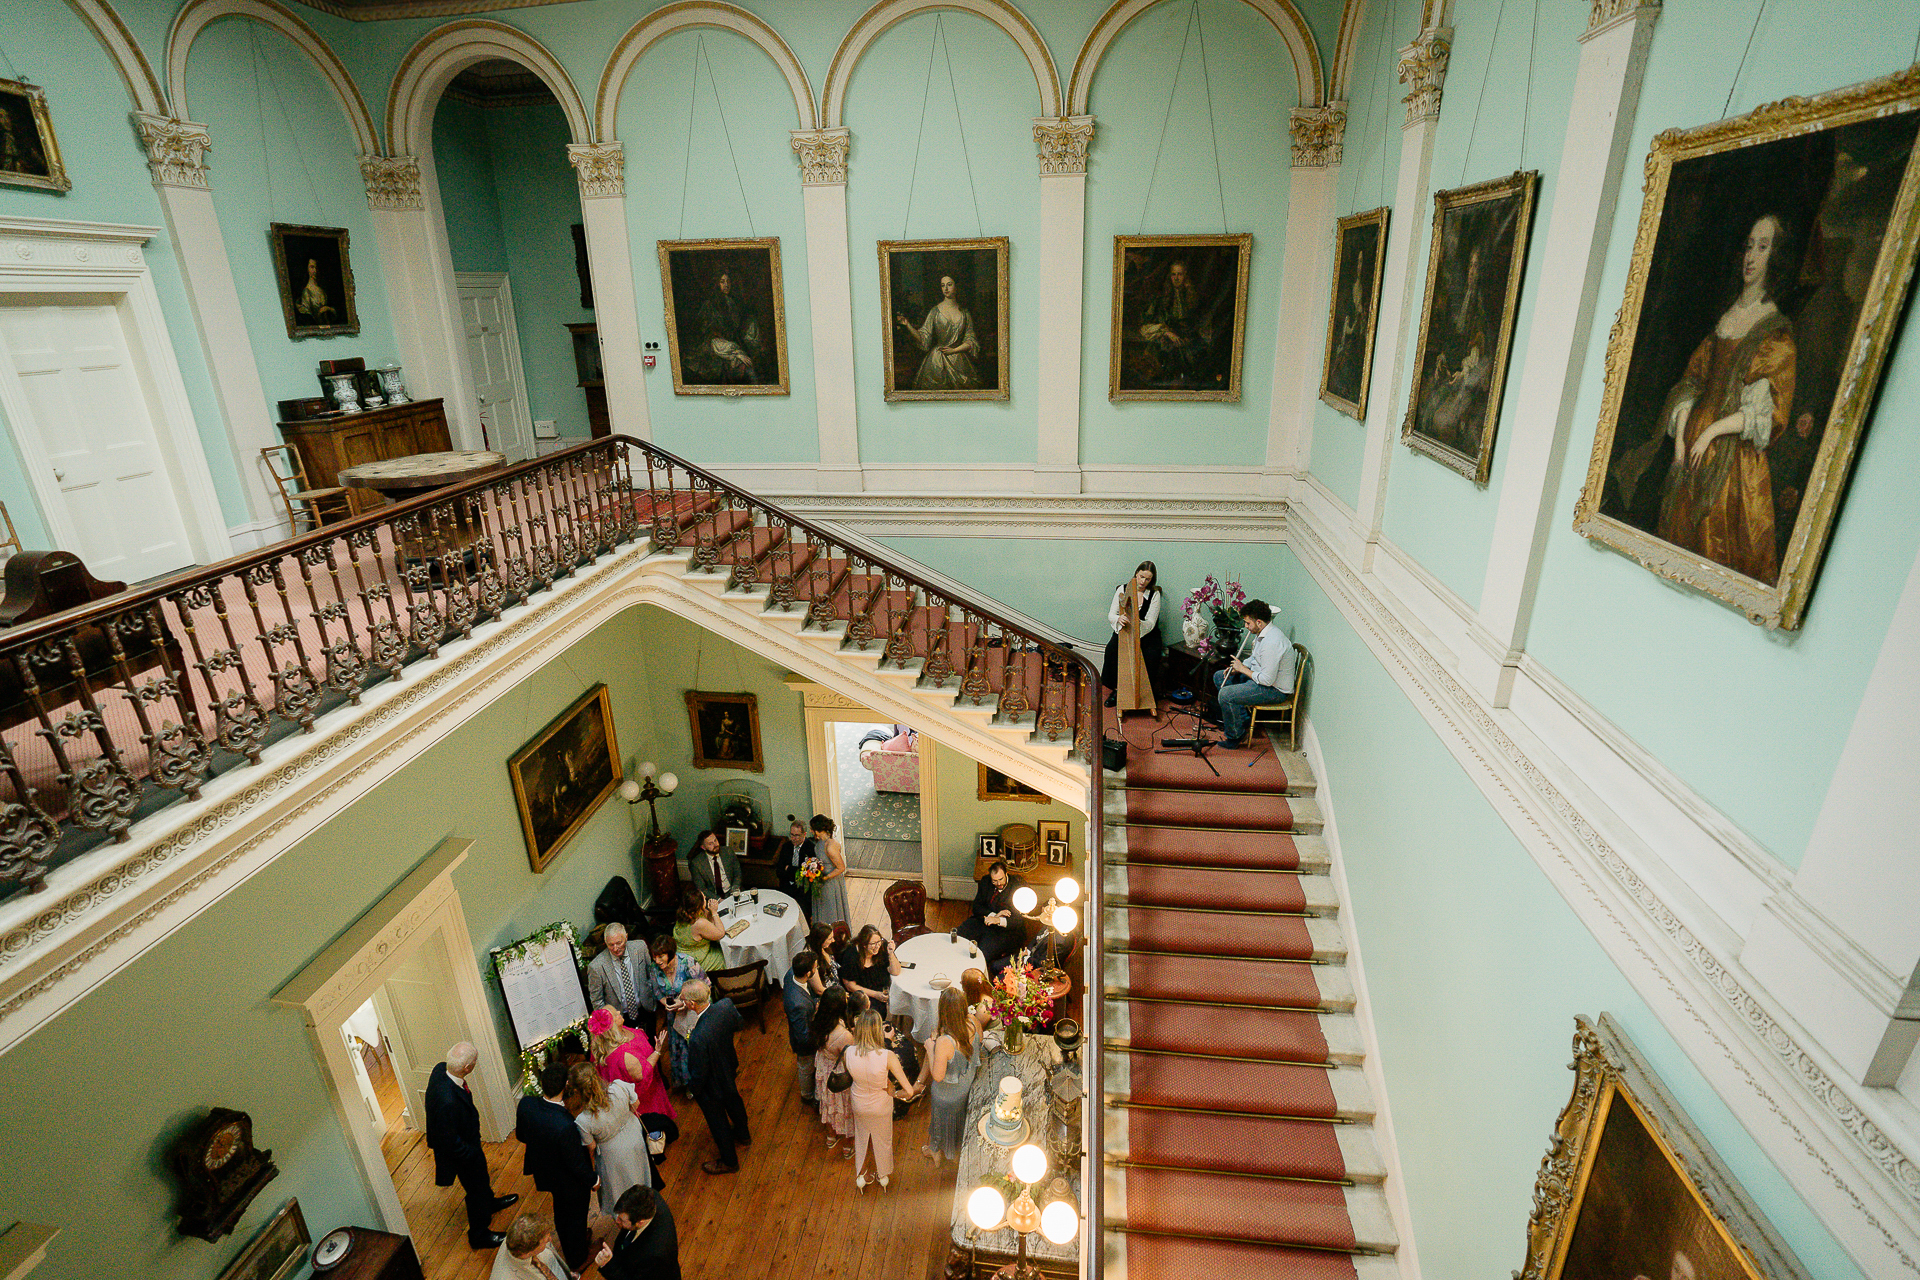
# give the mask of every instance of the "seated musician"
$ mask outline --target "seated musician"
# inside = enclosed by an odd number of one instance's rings
[[[1021,878],[1010,873],[1004,861],[995,859],[978,883],[968,919],[958,927],[957,933],[975,943],[984,954],[989,973],[997,973],[1022,946],[1026,937],[1024,919],[1012,906],[1013,892],[1025,884]]]
[[[1249,732],[1252,706],[1283,702],[1292,694],[1297,657],[1289,634],[1281,627],[1272,625],[1272,611],[1266,603],[1255,598],[1242,605],[1239,613],[1247,630],[1256,640],[1245,661],[1234,658],[1227,668],[1214,674],[1222,729],[1229,744],[1239,744]]]

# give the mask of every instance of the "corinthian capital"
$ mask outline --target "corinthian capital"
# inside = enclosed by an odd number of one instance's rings
[[[360,167],[366,189],[367,202],[370,209],[400,211],[424,209],[421,172],[416,157],[409,155],[394,156],[364,155],[360,159]]]
[[[1322,167],[1340,164],[1342,159],[1344,131],[1347,121],[1346,102],[1331,102],[1319,108],[1293,108],[1290,114],[1290,130],[1292,141],[1292,162],[1295,167]]]
[[[1451,50],[1451,28],[1432,28],[1422,32],[1413,43],[1402,50],[1398,67],[1399,79],[1411,89],[1404,99],[1407,126],[1438,118],[1445,76]]]
[[[1095,119],[1091,116],[1054,117],[1034,120],[1033,130],[1042,177],[1086,173],[1089,146],[1095,130]]]
[[[568,159],[575,168],[582,198],[624,197],[625,191],[623,143],[617,141],[583,144],[568,144]]]
[[[843,185],[847,182],[851,135],[850,129],[792,131],[791,145],[800,165],[803,185]]]
[[[202,189],[210,189],[206,153],[212,149],[209,130],[205,125],[157,114],[134,112],[132,118],[147,156],[154,185]]]

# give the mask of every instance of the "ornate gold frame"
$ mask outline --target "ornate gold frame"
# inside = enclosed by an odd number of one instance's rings
[[[1029,787],[1009,775],[1002,774],[1008,781],[1022,790],[1012,793],[991,790],[989,784],[989,767],[983,763],[977,762],[977,799],[981,801],[1008,801],[1046,804],[1051,803],[1051,796]]]
[[[1384,278],[1384,261],[1390,207],[1382,207],[1341,218],[1337,221],[1330,285],[1330,300],[1319,397],[1327,405],[1359,421],[1365,421],[1381,290]],[[1360,375],[1358,401],[1349,401],[1330,391],[1328,386],[1339,305],[1340,264],[1343,258],[1345,238],[1352,229],[1375,224],[1378,230]]]
[[[1844,371],[1775,585],[1770,586],[1601,513],[1599,509],[1671,174],[1678,162],[1920,108],[1920,66],[1880,79],[1806,98],[1791,98],[1762,106],[1743,116],[1692,129],[1666,131],[1655,137],[1646,164],[1646,193],[1623,300],[1608,342],[1602,404],[1586,481],[1572,521],[1575,532],[1628,555],[1653,572],[1717,598],[1769,629],[1797,630],[1801,623],[1912,278],[1920,220],[1920,146],[1916,147],[1890,211],[1881,248],[1842,367]]]
[[[1110,401],[1194,401],[1239,402],[1240,396],[1252,233],[1229,234],[1161,235],[1115,236],[1110,333]],[[1237,247],[1238,251],[1229,386],[1226,391],[1148,390],[1122,390],[1120,384],[1124,291],[1125,253],[1128,247]]]
[[[624,776],[607,685],[600,683],[591,688],[549,723],[508,760],[508,769],[531,867],[536,874],[542,872],[616,790]],[[560,729],[590,708],[599,716],[610,759],[610,778],[591,800],[587,802],[544,854],[538,849],[523,770],[524,763],[541,750]]]
[[[790,395],[791,372],[786,341],[783,282],[778,237],[740,239],[662,240],[656,242],[663,289],[663,312],[668,344],[668,357],[675,395],[716,395],[730,397],[746,395]],[[769,252],[775,348],[780,374],[778,383],[748,386],[686,383],[683,378],[669,256],[676,251],[727,249],[737,250],[764,248]]]
[[[944,240],[881,240],[877,245],[881,306],[883,385],[885,401],[929,401],[1010,400],[1009,335],[1009,237]],[[890,284],[890,255],[900,252],[975,251],[990,250],[996,251],[996,291],[998,311],[997,355],[1000,386],[975,390],[921,391],[894,386],[893,344],[894,340],[893,309]]]
[[[1741,1280],[1812,1280],[1792,1251],[1781,1239],[1612,1018],[1602,1012],[1597,1026],[1578,1016],[1573,1042],[1575,1083],[1568,1103],[1558,1118],[1536,1180],[1525,1261],[1514,1280],[1559,1280],[1599,1149],[1599,1140],[1611,1106],[1630,1105],[1719,1237],[1742,1263]]]
[[[1527,171],[1457,189],[1435,193],[1432,232],[1419,335],[1413,366],[1413,382],[1402,427],[1402,443],[1485,487],[1489,479],[1491,455],[1498,425],[1517,312],[1518,296],[1525,269],[1531,223],[1538,192],[1539,172]],[[1486,420],[1477,455],[1465,454],[1415,433],[1421,373],[1424,368],[1446,213],[1450,210],[1489,201],[1516,197],[1521,201],[1489,388]]]
[[[289,338],[294,340],[318,337],[356,336],[362,331],[357,313],[356,290],[350,255],[350,231],[345,228],[272,223],[268,230],[280,300]],[[286,239],[289,235],[305,238],[331,240],[337,243],[343,296],[341,302],[341,322],[333,325],[308,325],[300,323],[295,304],[295,288],[287,256]]]
[[[64,192],[71,191],[72,184],[66,172],[52,124],[44,90],[38,86],[10,79],[0,79],[0,91],[26,98],[49,171],[47,177],[0,170],[0,184]]]
[[[683,693],[689,716],[692,759],[695,768],[716,768],[763,773],[765,766],[756,696],[753,692],[732,692],[726,693],[688,690]],[[743,705],[752,753],[750,761],[719,759],[706,756],[701,734],[700,717],[710,704]]]

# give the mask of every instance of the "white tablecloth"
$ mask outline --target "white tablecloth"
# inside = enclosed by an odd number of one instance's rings
[[[914,1039],[924,1041],[933,1035],[937,1025],[939,991],[932,984],[935,977],[944,977],[953,987],[960,988],[962,973],[969,968],[986,969],[982,953],[968,940],[951,941],[946,934],[931,933],[914,937],[895,949],[903,971],[893,977],[889,991],[888,1012],[890,1016],[905,1013],[912,1015]],[[916,966],[912,969],[904,968],[909,962]]]
[[[720,944],[727,968],[736,968],[763,959],[767,961],[765,976],[777,988],[790,970],[792,958],[804,948],[807,928],[804,915],[793,898],[778,890],[757,889],[759,901],[756,906],[743,894],[719,902],[720,920],[723,928],[729,928],[741,918],[751,921],[750,927],[736,936],[723,939]],[[768,915],[765,909],[773,903],[785,904],[786,911],[780,915]]]

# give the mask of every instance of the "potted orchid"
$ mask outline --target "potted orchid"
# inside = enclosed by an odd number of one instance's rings
[[[1231,655],[1237,648],[1243,631],[1238,611],[1248,598],[1237,577],[1221,580],[1209,574],[1200,586],[1187,593],[1183,602],[1183,635],[1203,657],[1223,652]]]

